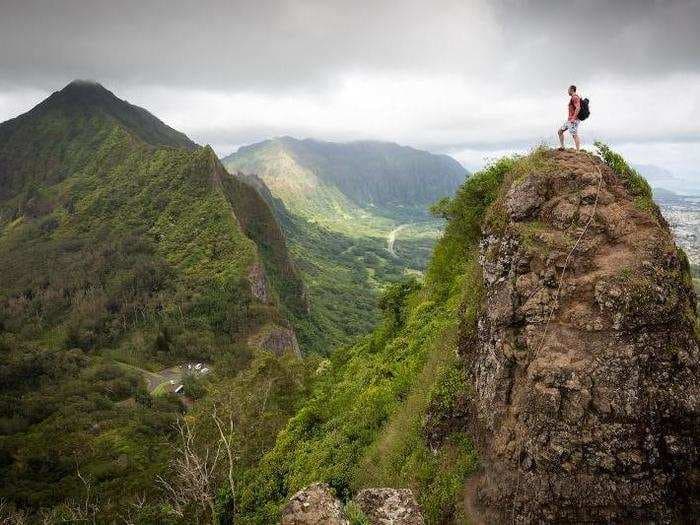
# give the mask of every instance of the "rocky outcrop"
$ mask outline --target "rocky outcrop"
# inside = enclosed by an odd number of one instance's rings
[[[476,338],[464,338],[461,347],[472,389],[470,427],[484,466],[482,478],[469,498],[490,522],[528,523],[635,522],[684,522],[698,515],[698,409],[700,400],[698,344],[694,334],[695,302],[685,258],[677,251],[667,225],[652,205],[630,195],[622,179],[599,159],[583,152],[548,152],[548,169],[521,175],[494,206],[501,206],[505,221],[485,234],[480,250],[486,296]]]
[[[353,499],[372,525],[423,525],[424,521],[420,508],[411,490],[407,489],[379,488],[368,488],[360,491]]]
[[[379,488],[368,488],[360,491],[353,500],[371,525],[424,525],[421,510],[411,490],[407,489]],[[349,521],[344,511],[341,503],[327,484],[316,483],[296,493],[285,507],[283,511],[281,525],[349,525]]]
[[[271,352],[279,356],[290,353],[301,358],[301,350],[294,330],[293,329],[273,324],[270,324],[263,327],[260,331],[249,338],[248,343],[250,346]]]
[[[262,303],[269,303],[270,299],[268,291],[267,279],[263,268],[260,262],[255,262],[251,267],[248,274],[248,280],[250,284],[251,295]]]
[[[282,514],[281,525],[349,525],[349,521],[345,516],[342,505],[327,484],[316,483],[297,492],[285,507]]]

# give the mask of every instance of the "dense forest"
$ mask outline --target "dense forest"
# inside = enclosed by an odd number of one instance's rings
[[[287,251],[284,236],[267,205],[254,188],[227,174],[210,148],[200,148],[144,111],[120,100],[99,85],[79,82],[71,84],[26,114],[0,125],[0,177],[3,189],[0,207],[0,358],[1,390],[0,445],[2,498],[18,508],[51,508],[73,498],[81,498],[88,487],[91,494],[117,503],[139,491],[157,493],[156,475],[167,468],[168,442],[176,437],[174,425],[185,407],[171,389],[153,383],[156,372],[188,362],[210,362],[216,374],[236,374],[263,347],[252,343],[270,332],[291,329],[290,315],[302,315],[308,307],[303,284]],[[184,384],[191,399],[201,395],[203,377],[186,377]],[[281,355],[297,343],[290,339],[275,347]],[[255,268],[265,268],[262,278]]]

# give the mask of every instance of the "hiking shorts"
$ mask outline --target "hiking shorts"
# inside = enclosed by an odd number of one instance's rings
[[[563,131],[561,132],[569,131],[572,135],[576,135],[577,133],[578,126],[580,122],[579,120],[570,121],[568,120],[561,126],[560,131]]]

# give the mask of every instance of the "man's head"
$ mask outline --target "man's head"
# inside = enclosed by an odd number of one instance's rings
[[[571,97],[572,96],[576,93],[576,89],[577,89],[575,85],[571,85],[568,89],[568,93]]]

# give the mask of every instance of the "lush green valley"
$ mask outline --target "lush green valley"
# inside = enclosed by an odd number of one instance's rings
[[[244,147],[222,160],[228,169],[254,184],[273,208],[288,238],[290,251],[308,286],[311,308],[310,320],[298,322],[300,338],[316,352],[326,354],[332,349],[351,342],[374,327],[381,314],[376,306],[377,295],[386,284],[424,271],[434,245],[444,226],[444,221],[431,215],[428,208],[439,199],[451,195],[466,176],[466,171],[451,158],[389,143],[374,142],[334,143],[283,137]]]
[[[390,143],[372,142],[334,143],[283,137],[244,147],[221,161],[232,171],[258,175],[265,183],[274,196],[280,199],[291,212],[329,229],[353,236],[384,236],[398,224],[429,221],[428,207],[440,198],[452,195],[467,173],[454,159]]]
[[[352,237],[312,222],[300,216],[292,214],[280,199],[274,196],[258,176],[238,174],[237,177],[254,185],[273,210],[278,221],[286,235],[290,253],[304,280],[308,295],[309,310],[308,315],[302,316],[291,314],[300,340],[309,353],[327,355],[334,349],[350,343],[371,330],[377,323],[380,316],[377,300],[379,290],[388,283],[402,279],[406,272],[407,258],[401,259],[390,256],[386,249],[385,240],[373,237]]]

